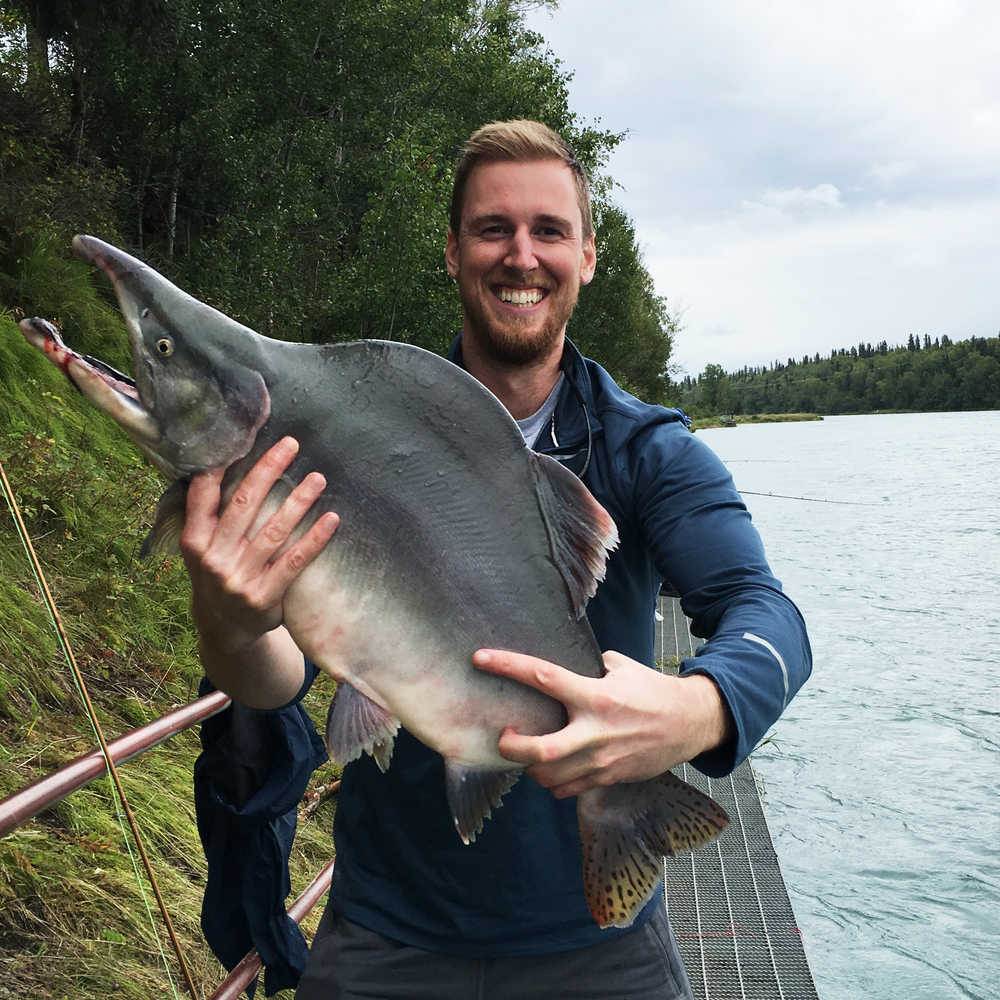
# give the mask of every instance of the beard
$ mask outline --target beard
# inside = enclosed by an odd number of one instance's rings
[[[474,291],[459,286],[466,332],[473,337],[484,354],[495,363],[511,367],[522,367],[547,357],[560,342],[577,301],[578,289],[549,295],[553,298],[546,320],[539,326],[533,317],[525,317],[522,321],[516,316],[499,318],[487,311]]]

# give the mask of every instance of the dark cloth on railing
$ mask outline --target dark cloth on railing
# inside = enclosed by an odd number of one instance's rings
[[[209,869],[200,920],[205,939],[220,961],[230,971],[255,947],[265,967],[265,995],[296,986],[308,958],[308,946],[297,924],[287,915],[284,902],[290,891],[288,861],[295,833],[298,807],[313,770],[327,759],[325,747],[303,707],[297,703],[272,711],[252,710],[233,702],[229,709],[203,722],[201,734],[203,751],[194,765],[194,789],[198,828]],[[203,695],[215,689],[206,677],[198,690]],[[247,990],[252,999],[256,981]],[[305,679],[311,685],[314,674]]]

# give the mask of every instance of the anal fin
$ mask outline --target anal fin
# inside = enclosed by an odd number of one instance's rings
[[[328,712],[326,731],[327,748],[332,759],[343,765],[358,758],[362,752],[367,752],[373,757],[383,773],[388,769],[391,759],[395,737],[400,724],[390,713],[349,684],[342,682],[338,686]]]
[[[624,783],[585,792],[578,798],[578,820],[582,845],[584,886],[591,914],[601,927],[627,927],[655,892],[663,876],[663,857],[676,855],[703,845],[718,836],[728,824],[728,815],[713,799],[667,772],[645,782]]]
[[[468,845],[475,841],[476,835],[482,831],[484,820],[491,816],[493,808],[499,807],[502,797],[517,781],[521,773],[521,769],[501,770],[468,767],[445,759],[446,796],[456,828],[463,842]]]

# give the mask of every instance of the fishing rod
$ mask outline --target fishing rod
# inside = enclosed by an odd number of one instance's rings
[[[879,506],[889,501],[885,500],[880,502],[868,501],[848,501],[779,494],[771,492],[766,493],[747,490],[739,490],[740,494],[797,500],[801,501],[843,505],[870,506]]]

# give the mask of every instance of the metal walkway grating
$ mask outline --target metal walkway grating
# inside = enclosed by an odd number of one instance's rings
[[[767,826],[754,774],[748,760],[725,779],[710,779],[686,764],[674,770],[677,775],[716,799],[729,813],[731,824],[717,841],[684,857],[665,859],[665,895],[672,924],[697,1000],[819,1000]],[[663,621],[657,623],[656,648],[662,665],[691,655],[702,641],[692,636],[678,601],[662,595],[659,605]]]

